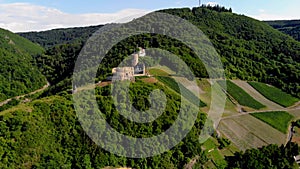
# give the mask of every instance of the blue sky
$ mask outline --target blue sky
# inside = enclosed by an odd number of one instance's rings
[[[75,0],[0,0],[0,3],[14,3],[18,2],[29,3],[37,5],[45,6],[58,9],[62,11],[75,14],[88,13],[107,13],[116,12],[121,10],[130,8],[152,10],[173,7],[181,7],[185,6],[192,7],[198,5],[198,0],[134,0]],[[286,0],[288,1],[280,0],[202,0],[202,4],[203,3],[215,2],[228,7],[232,7],[235,11],[241,13],[254,15],[260,11],[258,10],[265,10],[271,13],[285,14],[287,15],[292,14],[298,10],[300,5],[300,0]]]
[[[143,13],[159,9],[178,7],[193,7],[198,5],[198,0],[117,0],[36,0],[0,0],[0,27],[8,29],[12,31],[19,31],[42,30],[60,27],[95,25],[115,21],[123,17],[128,17],[132,14]],[[235,13],[243,14],[261,20],[288,19],[300,19],[300,12],[299,8],[300,4],[299,0],[247,0],[202,0],[202,4],[219,4],[227,7],[231,7]]]

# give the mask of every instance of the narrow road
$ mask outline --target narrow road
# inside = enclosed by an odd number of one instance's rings
[[[16,96],[14,97],[1,102],[0,103],[0,107],[8,103],[13,99],[19,99],[23,97],[27,97],[26,96],[34,94],[40,92],[44,90],[50,86],[50,84],[48,81],[47,84],[41,88],[37,90],[30,93],[18,96]]]
[[[296,103],[292,106],[290,107],[288,108],[300,107],[300,101]]]
[[[298,110],[300,111],[300,104],[299,104],[300,102],[297,103],[290,107],[280,109],[266,110],[260,110],[248,112],[241,113],[226,117],[222,118],[221,120],[229,119],[232,118],[241,116],[249,114],[258,113],[265,113],[277,111],[288,111],[286,112]],[[286,142],[287,143],[292,139],[293,135],[293,126],[291,125],[290,124],[288,128],[289,132],[287,135]]]
[[[300,105],[296,105],[298,106],[293,106],[286,108],[279,109],[263,110],[259,110],[248,112],[241,113],[237,114],[222,118],[222,120],[225,119],[229,119],[235,117],[241,116],[249,114],[258,113],[262,113],[267,112],[265,113],[269,112],[280,111],[289,111],[300,110]]]
[[[293,125],[289,125],[288,130],[289,128],[289,132],[287,137],[286,144],[292,140],[294,132],[293,134],[294,125],[293,127]]]
[[[241,113],[237,114],[222,118],[222,120],[225,119],[229,119],[235,117],[241,116],[249,114],[257,113],[261,113],[279,111],[287,111],[300,110],[300,107],[295,107],[297,108],[291,108],[293,109],[289,108],[278,109],[270,110],[260,110],[248,112]]]

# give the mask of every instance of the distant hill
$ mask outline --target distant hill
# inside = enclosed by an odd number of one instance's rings
[[[2,101],[15,96],[28,93],[40,88],[47,83],[46,82],[45,78],[39,71],[35,65],[35,61],[32,57],[44,52],[43,48],[37,45],[22,37],[12,33],[6,30],[0,29],[0,66],[0,101]]]
[[[279,20],[275,21],[266,21],[266,23],[267,23],[276,29],[291,36],[295,39],[299,41],[300,41],[300,20]]]
[[[85,41],[89,37],[96,31],[103,26],[101,25],[98,26],[82,27],[75,28],[55,29],[48,31],[36,32],[18,33],[19,35],[24,37],[35,43],[39,44],[47,49],[56,45],[63,44]]]

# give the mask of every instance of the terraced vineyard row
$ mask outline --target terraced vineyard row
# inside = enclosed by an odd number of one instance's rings
[[[192,103],[197,106],[204,107],[207,105],[203,102],[189,90],[180,83],[178,83],[172,78],[170,77],[160,76],[155,77],[160,81],[165,84],[169,87],[175,91],[180,94]]]
[[[232,81],[226,80],[228,81],[218,81],[218,82],[237,102],[241,105],[256,109],[260,109],[265,107],[266,106],[257,101],[253,98],[251,96],[238,86],[231,82]]]
[[[289,107],[293,105],[297,102],[300,100],[292,96],[291,95],[284,92],[279,89],[272,86],[267,85],[263,83],[255,82],[248,82],[249,84],[264,96],[268,99],[285,107]]]
[[[278,130],[286,134],[288,129],[289,124],[293,118],[293,116],[286,112],[280,111],[273,111],[275,112],[270,112],[256,113],[252,113],[251,115],[259,119],[273,127]]]

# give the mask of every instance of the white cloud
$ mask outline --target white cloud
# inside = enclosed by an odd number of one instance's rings
[[[46,30],[57,28],[73,27],[82,26],[96,25],[115,22],[127,22],[133,19],[144,15],[150,11],[135,9],[127,9],[114,13],[99,13],[77,14],[73,14],[65,13],[59,10],[42,6],[33,5],[28,3],[12,3],[10,4],[0,4],[0,28],[7,29],[14,32],[37,31]]]
[[[216,2],[207,2],[206,5],[214,7],[212,6],[215,6],[220,5]]]
[[[299,19],[299,15],[298,13],[294,13],[292,12],[283,14],[279,14],[280,12],[279,10],[279,13],[273,13],[269,11],[263,9],[259,9],[257,14],[250,14],[249,16],[251,17],[262,21],[267,20],[288,20]]]

